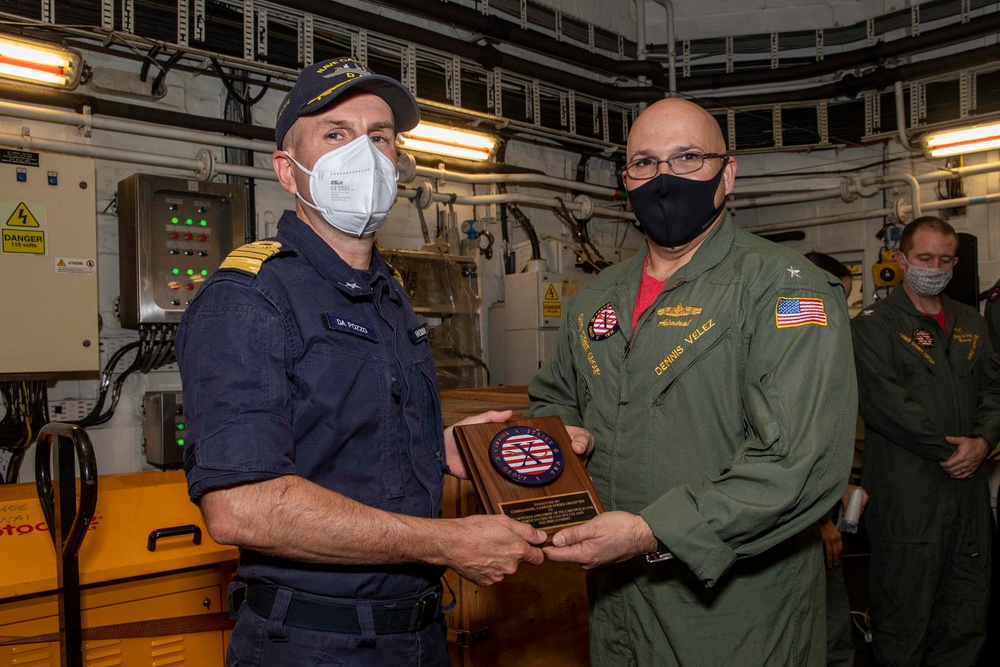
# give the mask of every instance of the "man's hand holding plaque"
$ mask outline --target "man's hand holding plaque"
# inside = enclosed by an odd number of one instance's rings
[[[469,476],[486,511],[492,514],[503,514],[544,531],[550,536],[566,527],[584,523],[605,510],[580,459],[571,447],[571,439],[559,417],[544,417],[497,423],[455,425],[455,437]]]

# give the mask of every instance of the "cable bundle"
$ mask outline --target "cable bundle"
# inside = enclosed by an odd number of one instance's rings
[[[12,452],[5,475],[0,482],[7,483],[17,483],[19,470],[26,451],[35,440],[40,429],[49,421],[45,380],[26,380],[0,383],[0,389],[5,409],[5,416],[0,422],[0,449]]]

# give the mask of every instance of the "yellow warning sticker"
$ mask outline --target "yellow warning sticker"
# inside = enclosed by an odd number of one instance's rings
[[[33,231],[26,231],[11,229],[2,229],[2,252],[7,253],[38,254],[41,255],[45,254],[44,232],[35,230]]]
[[[6,222],[6,226],[23,227],[29,227],[36,228],[40,226],[37,220],[28,208],[24,202],[20,202],[16,207],[9,217]]]
[[[559,301],[559,294],[555,288],[554,284],[549,284],[546,292],[544,298],[545,301]]]
[[[558,301],[554,303],[543,303],[543,317],[550,318],[557,318],[561,317],[561,305]]]

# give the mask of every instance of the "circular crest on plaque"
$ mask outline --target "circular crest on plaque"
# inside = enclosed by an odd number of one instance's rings
[[[564,464],[563,454],[557,442],[548,434],[541,430],[525,426],[512,426],[501,431],[492,439],[490,447],[490,457],[494,466],[501,475],[515,483],[534,486],[550,483],[559,477],[562,472]]]

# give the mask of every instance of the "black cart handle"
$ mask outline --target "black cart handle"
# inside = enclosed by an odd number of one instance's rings
[[[98,481],[96,459],[91,441],[85,430],[79,426],[62,423],[49,423],[40,430],[37,440],[35,464],[36,472],[36,489],[56,552],[64,557],[75,558],[78,554],[87,530],[96,512]],[[54,491],[52,485],[51,454],[53,438],[56,440],[56,455],[60,460],[72,454],[74,449],[79,464],[80,484],[79,504],[69,532],[60,547],[55,526]],[[71,479],[60,479],[63,492],[75,494],[75,481]]]
[[[193,544],[200,545],[202,540],[202,531],[200,527],[193,524],[154,529],[149,535],[147,543],[147,550],[153,553],[156,549],[156,544],[158,539],[164,537],[170,537],[189,534],[193,535]]]

